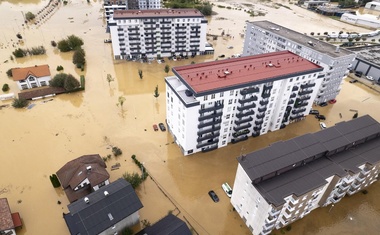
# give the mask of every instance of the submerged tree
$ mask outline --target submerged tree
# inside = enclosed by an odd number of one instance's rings
[[[84,66],[85,62],[86,62],[85,57],[85,51],[81,48],[77,48],[79,49],[76,49],[73,55],[73,62],[76,66],[78,68],[82,68],[80,67]]]
[[[106,78],[109,84],[110,87],[110,83],[115,80],[114,79],[111,75],[112,74],[107,74],[107,78]]]
[[[169,65],[165,65],[165,66],[164,70],[167,75],[169,74],[167,73],[171,70],[170,69]]]
[[[121,105],[120,106],[122,110],[123,109],[123,105],[125,101],[126,100],[124,96],[119,96],[117,106]]]
[[[158,89],[158,85],[157,85],[154,92],[154,97],[157,98],[158,98],[160,94],[159,95]]]
[[[140,68],[138,71],[138,72],[140,79],[143,79],[143,72]]]

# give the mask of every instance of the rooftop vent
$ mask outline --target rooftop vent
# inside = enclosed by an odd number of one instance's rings
[[[108,191],[104,191],[104,195],[107,197],[109,195]]]
[[[226,70],[225,72],[224,70],[224,74],[228,75],[229,73],[230,75],[230,72]]]
[[[85,197],[84,200],[84,201],[87,205],[90,201],[88,197]]]
[[[92,167],[90,166],[88,166],[86,167],[87,171],[91,171],[92,169]]]
[[[266,66],[271,67],[273,67],[273,65],[274,64],[270,63]]]
[[[191,96],[194,94],[189,90],[186,90],[185,92],[186,96],[190,97]]]

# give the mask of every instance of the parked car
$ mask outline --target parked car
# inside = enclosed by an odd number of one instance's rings
[[[233,49],[233,46],[228,46],[227,49]]]
[[[104,43],[112,43],[112,40],[110,39],[106,39],[105,38]]]
[[[366,80],[367,79],[371,81],[373,81],[374,80],[372,76],[366,76]]]
[[[219,58],[224,58],[225,56],[226,55],[223,54],[219,55]]]
[[[354,79],[348,82],[352,83],[355,83],[359,80]]]
[[[323,102],[319,104],[321,107],[327,106],[329,104],[327,102]]]
[[[328,102],[331,104],[332,104],[336,103],[336,99],[333,99]]]
[[[317,114],[319,115],[315,115],[315,118],[319,120],[326,120],[326,117],[323,115]]]
[[[158,127],[155,123],[153,126],[154,131],[158,131]]]
[[[320,126],[322,130],[323,129],[327,128],[326,124],[324,122],[320,122]]]
[[[216,193],[212,190],[208,192],[209,195],[214,202],[219,202],[219,198]]]
[[[232,190],[228,183],[226,182],[222,184],[222,188],[228,197],[231,198],[232,194]]]
[[[319,115],[319,111],[317,110],[310,110],[309,114],[318,115]]]
[[[360,77],[363,75],[363,72],[359,71],[355,71],[355,76]]]
[[[165,125],[163,123],[159,123],[159,127],[161,131],[166,131]]]

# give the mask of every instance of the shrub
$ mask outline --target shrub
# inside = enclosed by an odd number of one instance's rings
[[[8,77],[12,77],[12,69],[8,69],[6,73]]]
[[[69,44],[67,40],[60,40],[57,45],[58,49],[62,52],[66,52],[71,51],[70,45]]]
[[[51,79],[50,84],[51,87],[64,87],[64,83],[67,76],[67,74],[61,73],[63,74],[58,74],[53,77],[53,79]]]
[[[116,157],[122,154],[122,150],[119,148],[115,146],[113,147],[112,148],[112,152],[115,157]]]
[[[69,4],[68,3],[68,1],[64,0],[63,3],[65,5]]]
[[[76,88],[80,87],[80,85],[79,81],[70,74],[69,73],[64,81],[64,89],[67,91],[71,91],[75,89]]]
[[[46,54],[46,50],[43,46],[40,46],[36,47],[32,47],[29,51],[28,50],[29,54],[34,55],[41,55]]]
[[[133,235],[134,233],[132,229],[130,228],[124,228],[122,231],[122,235]]]
[[[19,39],[22,39],[23,38],[21,34],[19,33],[17,35],[16,33],[16,37]]]
[[[62,71],[64,69],[63,66],[59,65],[60,66],[57,66],[56,70],[58,71]]]
[[[49,177],[51,182],[54,188],[57,188],[61,186],[61,185],[56,175],[54,174],[50,176]]]
[[[71,36],[68,36],[67,40],[69,45],[71,49],[71,50],[75,50],[79,48],[84,44],[82,39],[74,35],[69,35]]]
[[[4,84],[2,88],[2,91],[5,92],[9,91],[9,89],[10,89],[8,84]]]
[[[291,225],[289,225],[286,227],[286,231],[291,231],[292,228]]]
[[[51,46],[56,47],[57,45],[58,44],[54,41],[51,41]]]
[[[85,51],[81,48],[77,48],[79,49],[76,49],[73,55],[73,57],[72,62],[78,67],[76,68],[81,68],[85,63],[86,62],[85,59]]]
[[[19,48],[15,50],[12,54],[17,58],[21,58],[27,55],[27,51],[20,48]]]
[[[12,106],[15,108],[23,108],[27,106],[29,102],[27,100],[23,99],[19,99],[15,98],[12,103]]]
[[[26,20],[29,21],[35,19],[35,15],[31,12],[27,12],[25,15]]]
[[[134,189],[136,189],[142,182],[142,180],[140,176],[136,173],[131,173],[133,174],[128,173],[124,173],[123,176],[123,178],[131,184]]]

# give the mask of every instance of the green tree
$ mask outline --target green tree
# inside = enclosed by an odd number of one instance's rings
[[[210,16],[212,13],[212,5],[208,2],[206,2],[201,5],[197,7],[196,7],[202,14],[206,16]]]
[[[54,79],[51,79],[50,84],[51,87],[64,87],[65,81],[67,77],[67,74],[63,73],[60,73],[56,75],[52,78]]]
[[[119,96],[117,105],[119,106],[120,104],[121,109],[123,109],[123,105],[125,101],[126,100],[124,96]]]
[[[158,98],[160,94],[159,95],[158,89],[158,85],[157,85],[154,92],[154,97],[157,98]]]
[[[107,74],[107,80],[109,84],[110,87],[110,83],[115,80],[114,79],[111,75],[112,74]]]
[[[60,40],[57,45],[58,49],[62,52],[66,52],[71,51],[70,45],[69,44],[67,40]]]
[[[67,40],[69,45],[71,49],[71,50],[75,50],[79,48],[84,44],[82,39],[74,35],[69,35],[71,36],[68,36]]]
[[[69,73],[64,81],[64,89],[67,91],[71,91],[75,89],[76,88],[80,87],[80,83],[79,82],[75,77],[70,74]]]
[[[6,73],[8,77],[12,77],[12,68],[8,69]]]
[[[167,73],[171,70],[170,69],[169,65],[165,65],[165,66],[164,70],[167,75],[169,74]]]
[[[29,102],[28,100],[23,99],[19,99],[15,98],[12,103],[12,106],[15,108],[23,108],[27,106]]]
[[[123,176],[124,179],[131,184],[134,189],[136,189],[142,182],[142,180],[139,174],[134,172],[135,173],[129,174],[131,173],[124,173]]]
[[[27,55],[27,51],[24,50],[20,48],[16,49],[12,54],[17,58],[21,58]]]
[[[140,79],[143,79],[143,72],[140,68],[138,71],[138,72]]]
[[[9,91],[9,89],[10,89],[8,84],[4,83],[6,84],[3,84],[2,91],[5,92]]]
[[[85,60],[85,51],[81,48],[77,48],[74,53],[73,56],[73,62],[76,66],[78,68],[82,67],[82,65],[83,67],[86,61]]]
[[[35,19],[35,15],[31,12],[27,12],[25,15],[25,17],[27,21],[31,21],[31,20]]]

